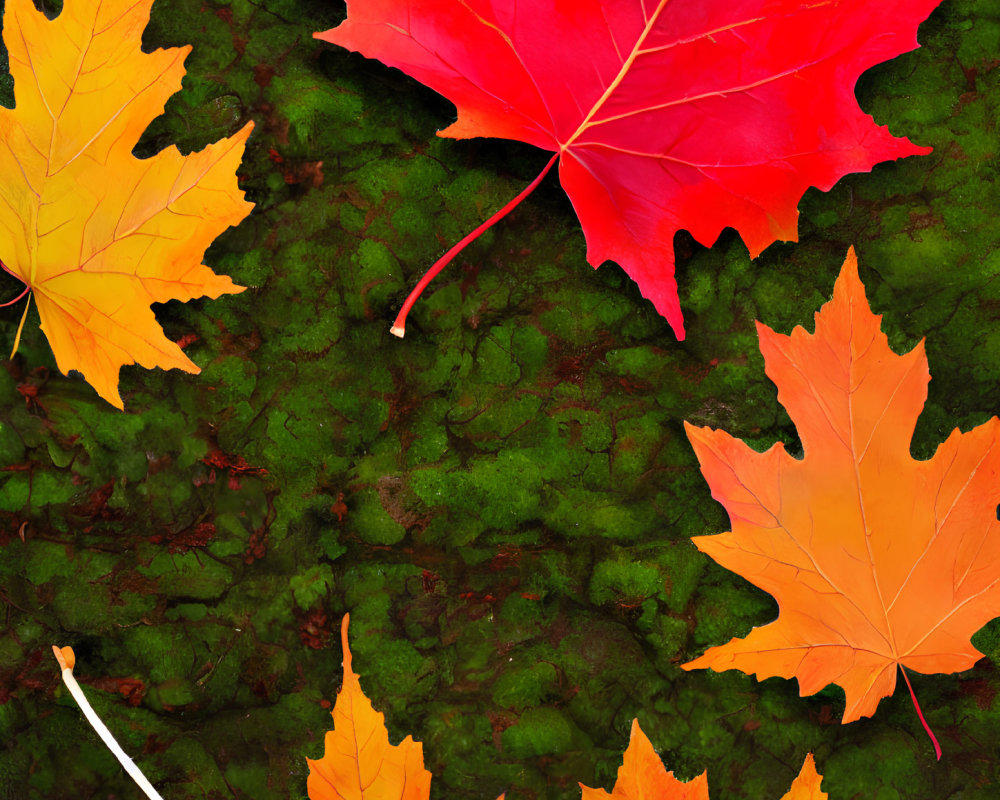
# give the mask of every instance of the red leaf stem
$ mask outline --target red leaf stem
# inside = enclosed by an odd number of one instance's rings
[[[405,300],[390,330],[393,335],[403,338],[405,334],[405,324],[408,313],[425,288],[437,275],[458,253],[496,223],[507,215],[526,197],[536,188],[557,160],[560,154],[556,152],[536,178],[514,198],[488,219],[459,241],[430,267]]]
[[[932,742],[936,753],[937,760],[941,760],[942,751],[939,743],[932,730],[926,720],[918,703],[912,686],[905,670],[900,663],[900,669],[911,695],[911,698],[919,719]]]

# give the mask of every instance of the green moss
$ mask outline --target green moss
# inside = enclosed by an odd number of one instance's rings
[[[210,599],[218,597],[222,594],[232,578],[231,569],[213,559],[201,557],[197,553],[174,554],[165,554],[156,555],[148,567],[140,567],[139,572],[156,579],[157,589],[166,596],[184,597],[195,599]]]
[[[350,521],[352,526],[361,538],[372,544],[383,545],[390,545],[395,544],[402,540],[406,532],[405,528],[389,516],[382,504],[378,493],[373,490],[366,490],[356,496],[357,506],[350,511]]]
[[[502,736],[503,748],[514,758],[525,759],[548,755],[557,755],[565,752],[572,746],[574,738],[573,727],[565,717],[553,708],[533,708],[524,712],[516,724],[503,731]]]
[[[308,609],[318,600],[326,596],[333,582],[333,574],[328,564],[319,564],[302,573],[293,577],[290,582],[290,587],[296,603],[300,608]]]
[[[322,554],[332,561],[337,559],[344,555],[347,551],[347,547],[339,541],[338,533],[333,530],[326,530],[321,533],[318,541]]]
[[[519,326],[514,329],[511,341],[512,355],[520,366],[522,379],[532,379],[541,370],[549,355],[548,345],[549,341],[547,336],[535,327],[529,326]]]
[[[194,703],[199,694],[191,683],[176,679],[170,679],[152,688],[148,697],[150,705],[155,709],[162,709],[167,710],[185,706]]]
[[[21,462],[24,456],[25,450],[24,444],[17,432],[17,430],[11,426],[0,423],[0,463],[7,465],[13,465]]]
[[[521,371],[511,351],[509,333],[498,328],[493,328],[487,336],[481,339],[476,352],[475,361],[479,380],[483,383],[489,385],[512,385],[520,379]]]
[[[744,583],[740,586],[728,583],[710,584],[700,588],[695,599],[695,611],[698,622],[694,632],[694,644],[699,647],[723,644],[735,636],[744,637],[752,627],[771,621],[776,617],[774,601],[770,597]]]
[[[372,666],[371,677],[368,682],[378,694],[391,694],[407,703],[418,703],[425,699],[434,687],[434,661],[421,655],[412,645],[404,641],[383,641],[377,653],[366,648],[362,649]]]
[[[659,651],[662,663],[672,662],[679,652],[685,647],[688,637],[688,625],[685,620],[664,616],[655,610],[657,605],[652,601],[645,601],[643,615],[639,622],[639,627],[649,631],[646,640]]]
[[[111,603],[109,590],[107,586],[72,577],[63,579],[59,582],[57,590],[52,602],[52,609],[58,618],[61,625],[66,631],[83,632],[101,632],[109,629],[113,621],[108,618],[108,610]]]
[[[28,475],[21,473],[13,473],[7,477],[2,486],[0,493],[0,509],[7,511],[18,511],[27,505],[30,494],[30,483]]]
[[[656,556],[656,560],[665,575],[667,602],[668,608],[674,613],[682,613],[697,586],[706,566],[706,559],[694,546],[682,540],[673,546],[662,549]]]
[[[539,625],[543,624],[546,616],[539,601],[541,597],[533,597],[531,592],[528,596],[518,595],[511,595],[505,600],[501,609],[500,620],[509,626],[507,635],[512,635],[517,630],[536,630]]]
[[[167,611],[166,618],[173,621],[180,619],[184,619],[196,622],[204,620],[208,613],[208,609],[204,604],[196,603],[182,603]]]
[[[446,503],[478,517],[484,525],[500,528],[509,528],[532,519],[538,511],[541,477],[538,465],[523,452],[500,453],[495,459],[475,459],[467,469],[456,471],[424,470],[414,473],[410,486],[423,502],[432,507]]]
[[[66,547],[55,543],[45,542],[32,542],[28,550],[25,568],[25,575],[32,584],[42,584],[58,577],[66,577],[74,574],[78,568],[72,562]]]
[[[554,692],[557,686],[558,675],[552,664],[543,662],[518,670],[504,673],[493,687],[493,699],[497,706],[514,709],[519,711],[527,707],[537,706],[544,701],[547,696]]]
[[[480,441],[483,448],[493,449],[515,444],[508,439],[523,428],[538,416],[542,406],[542,400],[533,394],[516,394],[498,401],[487,408],[480,409],[466,421],[463,421],[463,427],[469,436]],[[544,465],[544,459],[538,460]]]
[[[590,600],[596,604],[603,604],[617,601],[634,603],[656,594],[661,589],[662,579],[657,568],[640,563],[624,560],[620,555],[617,560],[600,561],[595,567],[589,590]]]
[[[20,663],[25,655],[22,647],[17,642],[10,639],[0,640],[0,667],[6,668],[10,668]],[[0,732],[5,727],[3,716],[0,716]]]
[[[126,650],[143,675],[148,677],[150,681],[157,684],[184,675],[190,667],[193,654],[190,647],[190,643],[179,625],[166,625],[159,629],[139,628],[129,638],[126,643]]]
[[[223,402],[232,402],[238,398],[250,396],[255,388],[257,379],[257,372],[256,365],[243,358],[234,356],[219,360],[210,365],[203,373],[204,379],[215,385]]]
[[[260,764],[232,763],[227,766],[224,773],[224,778],[227,785],[245,793],[252,793],[260,800],[279,800],[281,794],[267,788],[269,779],[269,770],[268,765]]]

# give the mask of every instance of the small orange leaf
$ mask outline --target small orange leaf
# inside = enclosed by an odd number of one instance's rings
[[[672,772],[667,772],[637,720],[633,720],[629,745],[625,751],[614,789],[610,794],[602,789],[593,789],[580,784],[582,791],[582,800],[709,800],[707,772],[685,783],[675,778]],[[793,783],[790,791],[783,796],[782,800],[827,800],[827,794],[820,791],[819,787],[822,777],[816,773],[812,754],[808,754],[799,775]]]
[[[141,52],[141,39],[153,0],[67,0],[59,17],[50,21],[27,0],[7,0],[3,29],[15,90],[16,108],[0,110],[0,263],[31,290],[60,371],[79,370],[105,400],[122,409],[118,386],[119,367],[136,362],[145,367],[179,368],[196,374],[200,370],[162,331],[149,306],[154,303],[239,292],[243,289],[200,263],[207,247],[222,231],[243,219],[252,208],[238,188],[235,175],[252,122],[233,136],[183,157],[174,145],[147,159],[136,159],[131,152],[148,124],[163,111],[167,98],[180,89],[188,47]]]
[[[808,753],[800,773],[793,783],[789,791],[780,800],[827,800],[828,794],[820,789],[822,778],[816,770],[813,754]]]
[[[632,725],[629,745],[624,753],[622,766],[618,770],[617,780],[612,793],[608,794],[605,790],[586,787],[581,782],[582,800],[661,800],[708,800],[707,772],[686,783],[674,778],[673,773],[667,771],[648,738],[641,730],[637,718]]]
[[[344,680],[333,710],[334,729],[326,733],[324,756],[318,760],[308,760],[310,772],[307,782],[309,800],[425,800],[429,797],[431,773],[423,767],[422,745],[408,736],[397,746],[390,746],[382,712],[376,712],[360,686],[359,677],[352,670],[352,659],[348,642],[349,615],[345,615],[342,622],[342,639]]]

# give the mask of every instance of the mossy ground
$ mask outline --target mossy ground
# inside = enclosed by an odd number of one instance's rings
[[[6,621],[0,641],[0,798],[137,797],[61,687],[50,644],[75,646],[79,676],[99,710],[167,798],[305,798],[305,756],[318,757],[341,676],[338,619],[350,610],[355,667],[396,742],[408,733],[423,742],[435,798],[574,798],[578,781],[610,787],[634,716],[680,778],[708,771],[713,800],[780,798],[811,749],[831,798],[996,798],[998,787],[1000,625],[990,625],[975,640],[988,657],[964,675],[914,676],[916,692],[946,751],[938,764],[903,689],[881,703],[876,717],[842,727],[839,690],[800,699],[795,682],[680,670],[679,663],[773,618],[773,600],[699,554],[688,538],[728,528],[697,469],[681,421],[718,426],[764,449],[778,439],[799,447],[756,348],[755,318],[783,332],[813,322],[850,244],[858,248],[863,279],[895,349],[909,349],[925,336],[933,379],[912,452],[926,458],[955,425],[966,429],[1000,410],[1000,225],[996,224],[1000,9],[993,0],[945,0],[919,32],[924,47],[864,75],[857,95],[879,123],[935,151],[843,179],[828,194],[810,190],[801,203],[801,242],[770,247],[754,262],[731,230],[710,250],[677,236],[678,278],[689,337],[679,344],[617,266],[587,267],[583,238],[566,197],[553,178],[448,268],[417,307],[403,342],[386,330],[407,289],[440,252],[514,195],[539,171],[548,156],[516,142],[438,140],[454,109],[399,73],[311,39],[343,17],[343,5],[322,0],[157,0],[145,39],[148,48],[193,44],[184,85],[138,147],[149,154],[172,142],[190,151],[255,120],[240,183],[258,208],[210,249],[206,262],[251,288],[245,294],[158,308],[158,318],[204,373],[122,370],[125,414],[112,409],[78,378],[61,376],[32,314],[19,353],[0,370],[0,593]],[[0,342],[11,342],[20,312],[9,308],[0,320]],[[19,288],[3,276],[3,298]]]

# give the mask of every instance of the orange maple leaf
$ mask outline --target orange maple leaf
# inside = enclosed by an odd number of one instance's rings
[[[349,615],[344,615],[341,628],[344,680],[333,710],[334,730],[326,732],[324,756],[318,760],[307,759],[310,771],[307,782],[309,800],[425,800],[429,797],[431,773],[423,767],[422,744],[408,736],[397,746],[390,745],[383,714],[376,711],[361,689],[358,675],[352,671],[352,658],[348,642]]]
[[[591,788],[581,784],[582,800],[709,800],[707,771],[688,782],[683,782],[674,777],[672,772],[667,772],[648,738],[642,731],[637,720],[633,720],[629,745],[624,753],[622,765],[619,769],[615,786],[610,794],[604,790]],[[811,752],[806,758],[800,773],[781,800],[825,800],[829,796],[820,790],[821,777],[816,771]]]
[[[234,179],[252,123],[233,136],[183,157],[174,145],[147,159],[136,159],[131,152],[148,124],[163,111],[166,100],[180,88],[189,46],[143,53],[139,46],[153,0],[67,0],[60,15],[51,22],[27,0],[7,0],[3,30],[15,86],[16,107],[0,111],[0,263],[35,295],[41,322],[61,371],[79,370],[103,398],[119,408],[124,407],[117,387],[120,366],[133,363],[199,372],[199,368],[161,331],[149,304],[243,291],[227,277],[217,275],[200,263],[206,248],[222,231],[243,219],[252,209]]]
[[[812,753],[808,753],[799,774],[793,782],[789,791],[780,800],[827,800],[828,794],[819,788],[822,781],[822,776],[818,774]]]
[[[982,654],[969,641],[972,635],[1000,612],[1000,527],[995,514],[1000,497],[1000,421],[996,417],[965,434],[955,429],[928,462],[910,458],[910,439],[926,397],[929,374],[922,342],[906,355],[894,354],[868,306],[852,248],[836,281],[833,298],[817,315],[814,335],[797,326],[788,337],[756,323],[768,375],[778,388],[778,398],[796,425],[805,454],[793,459],[779,442],[762,454],[722,431],[685,426],[713,495],[729,512],[733,531],[694,539],[700,550],[774,596],[779,606],[778,620],[711,650],[683,668],[737,669],[760,677],[797,677],[803,697],[833,682],[846,691],[845,723],[874,713],[879,701],[895,689],[897,664],[927,675],[969,669]]]

